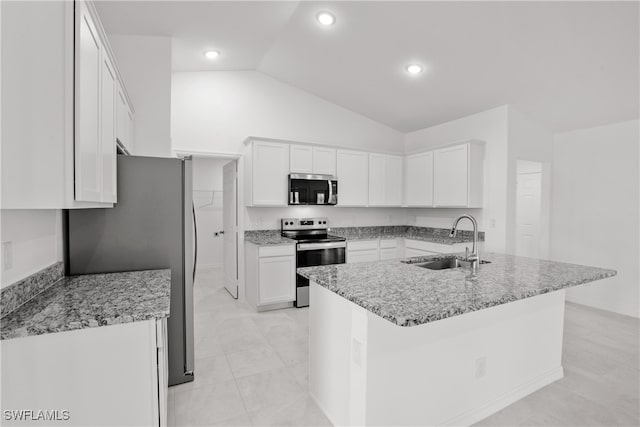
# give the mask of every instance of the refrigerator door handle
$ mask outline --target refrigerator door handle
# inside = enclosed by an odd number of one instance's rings
[[[198,252],[197,224],[196,219],[195,205],[193,202],[192,205],[193,220],[194,228],[194,236],[195,248],[194,252],[193,273],[193,285],[195,286],[196,269]]]

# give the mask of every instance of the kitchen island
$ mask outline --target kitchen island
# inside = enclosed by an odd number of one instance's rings
[[[490,263],[480,265],[476,274],[464,268],[430,270],[414,264],[447,258],[453,255],[412,258],[403,262],[389,261],[304,268],[297,271],[310,280],[310,393],[334,425],[471,425],[563,376],[561,363],[565,288],[613,276],[616,272],[611,270],[498,254],[487,254],[482,258]]]

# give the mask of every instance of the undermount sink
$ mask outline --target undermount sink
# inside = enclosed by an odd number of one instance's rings
[[[425,268],[433,270],[439,270],[457,268],[462,267],[467,268],[471,268],[471,262],[458,259],[459,258],[448,258],[439,260],[413,264],[418,267]],[[479,264],[486,264],[490,263],[490,261],[480,260]]]

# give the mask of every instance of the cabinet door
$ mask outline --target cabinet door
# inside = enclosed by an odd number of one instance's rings
[[[116,182],[116,122],[117,83],[115,70],[107,55],[103,55],[101,75],[101,98],[100,119],[101,139],[100,144],[101,148],[102,184],[102,202],[108,202],[115,203],[117,198],[116,193],[117,189]]]
[[[253,143],[252,186],[252,191],[253,205],[287,206],[287,178],[289,170],[289,148],[288,144],[284,144],[267,142],[259,142],[257,141]]]
[[[337,150],[337,157],[338,196],[338,206],[366,206],[368,202],[368,153],[342,150]]]
[[[386,155],[370,153],[369,156],[369,197],[368,204],[371,206],[383,206],[387,204],[385,194],[386,196]]]
[[[383,248],[381,249],[380,250],[380,260],[388,260],[400,258],[398,256],[398,252],[396,248]]]
[[[309,146],[290,144],[290,173],[313,173],[313,147]]]
[[[269,257],[259,258],[259,276],[258,305],[263,305],[268,304],[295,301],[295,256],[279,256],[277,257]]]
[[[84,2],[76,2],[76,69],[75,83],[76,87],[75,130],[75,199],[79,201],[89,201],[98,202],[102,201],[102,175],[100,142],[101,138],[100,129],[100,104],[102,56],[103,48],[93,21]]]
[[[434,151],[434,206],[452,207],[461,206],[467,206],[468,202],[468,144],[444,148]]]
[[[320,174],[332,175],[336,175],[336,149],[329,148],[323,147],[313,147],[313,173]]]
[[[433,152],[426,152],[418,154],[407,156],[405,162],[405,178],[404,182],[405,194],[405,204],[408,206],[432,206],[433,202]]]
[[[385,181],[384,185],[385,191],[385,205],[390,206],[399,206],[402,204],[403,182],[402,172],[403,164],[403,158],[399,156],[386,156],[385,161]]]
[[[346,262],[349,263],[370,262],[379,260],[379,255],[377,249],[369,249],[371,250],[351,251],[347,252]]]

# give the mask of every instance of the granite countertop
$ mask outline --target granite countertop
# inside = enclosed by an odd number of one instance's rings
[[[245,241],[261,246],[282,245],[290,244],[294,244],[297,242],[295,240],[287,238],[281,236],[281,230],[249,230],[244,232],[244,237]]]
[[[133,322],[144,320],[169,317],[171,280],[171,271],[167,269],[128,272],[84,275],[65,277],[0,320],[0,339],[6,339]]]
[[[399,225],[401,226],[376,226],[354,227],[332,227],[329,232],[330,235],[344,237],[348,240],[360,240],[381,239],[404,238],[442,244],[452,245],[458,243],[464,243],[473,241],[473,232],[465,230],[459,230],[455,238],[449,237],[450,229]],[[281,230],[247,230],[244,235],[245,241],[261,246],[292,244],[296,241],[281,236]],[[479,232],[479,241],[484,241],[484,232]]]
[[[376,226],[354,227],[335,227],[331,228],[330,234],[338,236],[344,237],[348,240],[357,240],[403,238],[430,242],[435,243],[452,245],[458,243],[464,243],[473,241],[473,232],[465,230],[458,230],[456,237],[449,237],[450,229],[401,225],[399,226]],[[484,241],[484,232],[478,232],[478,241]]]
[[[606,269],[493,253],[485,253],[482,258],[492,263],[480,265],[477,274],[463,268],[443,270],[429,270],[405,262],[414,263],[453,257],[455,254],[415,257],[400,261],[388,261],[299,268],[298,273],[316,283],[399,326],[414,326],[570,287],[616,275],[616,271]]]

